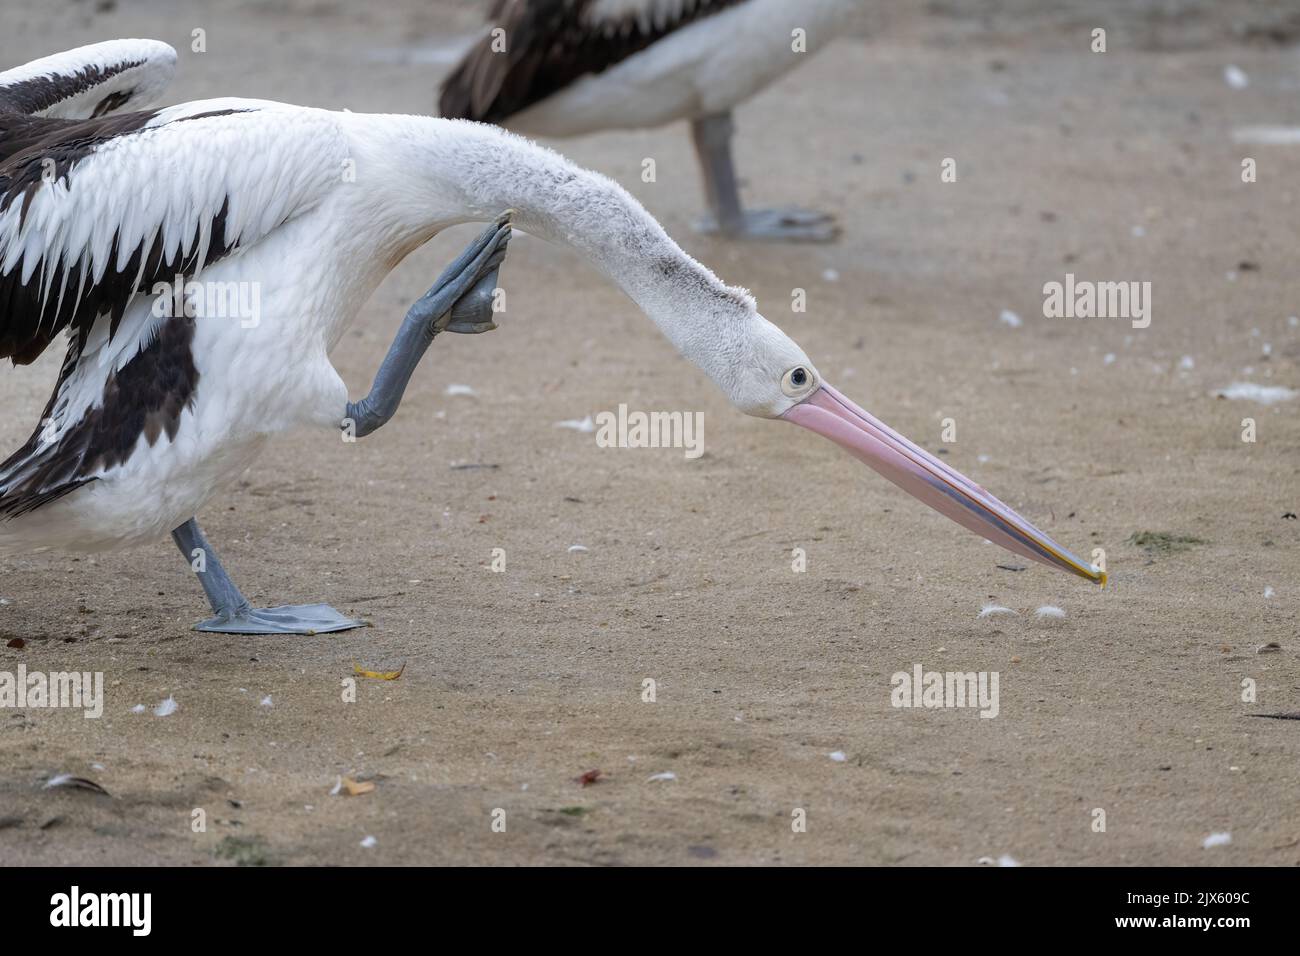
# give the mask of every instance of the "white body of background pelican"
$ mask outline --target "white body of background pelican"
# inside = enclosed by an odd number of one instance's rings
[[[491,327],[490,299],[513,221],[531,233],[574,247],[626,291],[671,341],[746,413],[796,422],[829,437],[908,490],[973,530],[1023,555],[1098,580],[1100,575],[952,469],[880,424],[825,383],[799,347],[757,312],[753,299],[686,255],[622,187],[522,138],[488,125],[416,116],[353,114],[242,99],[207,100],[154,111],[120,112],[161,91],[176,62],[172,48],[151,40],[123,40],[83,47],[0,74],[0,356],[29,363],[63,331],[69,334],[66,358],[44,418],[26,444],[0,466],[0,554],[50,547],[85,550],[129,547],[172,535],[197,573],[216,614],[203,629],[253,633],[319,631],[357,625],[323,604],[254,610],[235,586],[204,539],[193,516],[238,478],[274,434],[302,425],[362,437],[391,418],[416,364],[439,331],[477,332]],[[367,397],[353,403],[328,355],[378,283],[403,257],[445,227],[472,220],[492,223],[407,314]],[[156,286],[181,280],[205,289],[256,288],[259,314],[234,316],[171,308]]]
[[[825,241],[839,232],[830,215],[796,208],[747,210],[742,206],[732,159],[733,109],[827,45],[858,0],[495,0],[488,15],[492,25],[443,84],[441,115],[496,123],[531,136],[565,137],[605,130],[654,127],[682,119],[690,121],[711,214],[701,227],[737,238]],[[799,135],[799,118],[786,116],[770,124],[767,135]],[[862,91],[833,90],[833,96],[863,95]]]

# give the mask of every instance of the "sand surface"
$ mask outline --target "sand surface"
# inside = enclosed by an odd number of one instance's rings
[[[978,480],[1082,555],[1104,547],[1113,583],[1106,591],[1005,554],[926,509],[813,434],[738,414],[623,296],[569,250],[522,237],[504,269],[509,313],[493,335],[440,339],[416,375],[397,420],[357,445],[309,434],[287,436],[200,519],[238,581],[261,604],[328,600],[374,626],[328,637],[250,638],[194,633],[203,595],[171,544],[92,559],[44,554],[0,565],[0,669],[103,671],[104,717],[53,710],[0,711],[0,863],[179,864],[971,864],[1006,854],[1025,864],[1300,864],[1300,723],[1250,715],[1300,710],[1300,520],[1300,400],[1268,406],[1214,396],[1234,381],[1300,388],[1299,146],[1234,144],[1238,127],[1300,124],[1300,54],[1288,19],[1252,3],[1188,3],[1177,20],[1124,4],[946,3],[868,6],[832,47],[740,110],[738,153],[751,202],[800,203],[839,211],[845,237],[828,247],[730,245],[693,234],[700,184],[684,126],[561,143],[566,154],[625,183],[685,247],[729,281],[746,286],[842,391]],[[154,36],[187,51],[192,29],[207,30],[207,53],[185,53],[169,102],[234,94],[364,111],[431,112],[438,80],[479,19],[473,5],[425,0],[367,5],[318,3],[50,3],[0,12],[0,64],[115,36]],[[473,232],[462,226],[413,254],[377,292],[333,357],[356,396],[363,393],[402,315]],[[554,425],[618,407],[704,412],[706,453],[598,448],[593,436]],[[1086,279],[1151,281],[1153,321],[1044,318],[1042,286],[1069,272]],[[891,674],[923,668],[1000,673],[1000,714],[890,707]],[[35,366],[0,373],[0,445],[16,448],[39,416],[58,362],[52,353]],[[1204,543],[1151,553],[1128,541],[1138,531],[1195,537]],[[393,682],[359,679],[354,704],[341,699],[354,667],[406,670]],[[111,794],[41,788],[57,772],[92,777]],[[376,783],[364,796],[329,796],[340,776]],[[1109,53],[1089,53],[1088,32],[1107,26]],[[1244,156],[1258,160],[1258,183],[1240,181]],[[1244,90],[1224,82],[1229,63],[1250,77]],[[640,182],[642,158],[656,158],[658,182]],[[944,157],[957,159],[957,183],[939,182]],[[807,290],[807,313],[790,311],[794,288]],[[494,548],[506,549],[506,573],[488,569]],[[1211,832],[1231,832],[1230,845],[1202,848]],[[989,601],[1019,613],[978,619]],[[179,708],[166,718],[148,711],[170,696]],[[792,549],[805,549],[807,572],[791,571]],[[1255,419],[1257,442],[1242,442],[1242,419]],[[1035,617],[1045,603],[1065,610],[1063,620]]]

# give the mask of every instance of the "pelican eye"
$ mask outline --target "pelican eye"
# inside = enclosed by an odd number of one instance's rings
[[[812,373],[802,366],[797,366],[786,373],[782,381],[782,390],[788,396],[793,397],[806,391],[813,380]]]

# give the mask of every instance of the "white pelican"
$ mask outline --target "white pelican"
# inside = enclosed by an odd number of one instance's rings
[[[495,0],[488,14],[491,26],[444,82],[440,105],[442,116],[496,123],[530,136],[565,137],[605,130],[655,127],[685,118],[690,121],[711,215],[699,227],[728,237],[796,241],[829,241],[839,233],[831,215],[795,208],[748,210],[742,206],[731,151],[733,109],[825,46],[858,0]],[[786,117],[778,135],[799,137],[797,118]],[[833,95],[862,95],[836,88]]]
[[[824,382],[801,348],[760,315],[747,291],[728,286],[680,249],[646,211],[620,186],[512,133],[488,125],[418,116],[352,114],[245,99],[204,100],[155,111],[120,113],[160,90],[174,66],[174,51],[155,40],[120,40],[71,50],[0,75],[0,357],[32,362],[63,331],[70,333],[66,357],[42,422],[26,443],[0,466],[0,554],[52,547],[81,551],[128,547],[171,535],[198,574],[215,614],[200,629],[235,633],[294,633],[344,629],[357,624],[324,604],[253,609],[228,576],[193,517],[234,481],[274,434],[302,425],[363,436],[389,420],[416,365],[439,330],[477,332],[493,327],[490,301],[513,221],[533,234],[573,247],[622,287],[676,346],[748,414],[794,422],[830,438],[918,497],[986,537],[1024,556],[1100,581],[1100,575],[964,477],[879,423]],[[353,403],[328,354],[377,284],[403,257],[446,226],[474,220],[492,223],[408,313],[366,399]],[[213,314],[205,289],[260,289],[259,316]],[[195,283],[178,297],[155,284]]]

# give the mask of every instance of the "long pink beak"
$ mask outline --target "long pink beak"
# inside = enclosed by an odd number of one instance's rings
[[[1076,574],[1105,587],[1106,572],[1080,560],[987,491],[860,408],[831,386],[824,384],[810,396],[781,417],[809,429],[835,442],[904,490],[961,525],[1008,550],[1029,559]]]

